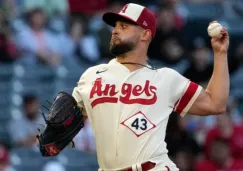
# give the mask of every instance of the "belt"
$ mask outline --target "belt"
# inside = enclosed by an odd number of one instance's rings
[[[141,165],[142,171],[147,171],[155,167],[156,164],[148,161],[149,162],[142,163]],[[133,171],[132,167],[128,168],[121,171]]]

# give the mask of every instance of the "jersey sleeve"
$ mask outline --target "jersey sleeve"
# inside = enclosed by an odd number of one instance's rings
[[[83,73],[78,82],[76,87],[74,87],[72,94],[72,95],[75,99],[76,100],[79,107],[81,108],[85,108],[82,96],[82,93],[81,93],[83,89],[84,88],[86,83],[85,78],[86,80],[87,71]]]
[[[78,83],[77,82],[77,86],[73,89],[72,95],[75,99],[77,102],[79,107],[84,108],[83,102],[82,102],[83,100],[81,95],[81,91],[85,84],[85,81],[83,77],[81,75],[81,77]]]
[[[173,105],[173,111],[181,115],[181,116],[185,116],[185,115],[189,110],[199,95],[202,89],[202,87],[186,78],[173,69],[168,69],[167,67],[167,72],[166,76],[168,80],[169,86],[170,95],[169,99],[171,104],[172,107]]]

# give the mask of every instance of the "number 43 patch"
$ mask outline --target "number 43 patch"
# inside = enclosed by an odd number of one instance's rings
[[[127,127],[128,128],[138,137],[150,130],[156,127],[157,126],[150,121],[149,120],[140,110],[139,112],[130,117],[124,121],[119,124],[121,124]]]

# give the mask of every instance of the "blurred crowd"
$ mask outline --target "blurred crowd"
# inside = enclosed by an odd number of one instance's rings
[[[215,18],[207,18],[205,25],[200,24],[206,21],[202,16],[202,21],[191,19],[193,11],[188,10],[187,6],[210,5],[215,5],[224,11],[224,15],[220,10],[215,12],[223,17],[217,18],[228,22],[237,21],[236,25],[243,21],[243,0],[130,0],[93,0],[89,1],[65,0],[0,0],[0,65],[19,63],[24,66],[47,66],[55,69],[63,65],[70,71],[74,65],[90,66],[109,61],[114,57],[109,51],[109,44],[112,28],[103,23],[101,16],[106,11],[119,11],[125,3],[131,2],[145,5],[153,11],[157,20],[157,33],[149,48],[148,54],[150,61],[159,67],[171,67],[189,79],[201,85],[205,88],[213,71],[213,54],[210,44],[210,40],[206,32],[208,21]],[[171,159],[177,164],[181,171],[238,171],[243,170],[243,67],[243,31],[234,33],[234,28],[232,25],[232,39],[228,57],[231,80],[231,90],[227,112],[218,116],[196,117],[189,115],[183,118],[179,117],[176,113],[172,113],[168,125],[166,137],[167,146]],[[19,147],[36,148],[35,139],[38,128],[45,123],[39,111],[40,107],[39,97],[32,92],[22,95],[23,113],[21,117],[9,121],[7,129],[12,143],[6,142],[1,136],[0,157],[0,171],[11,171],[11,164],[9,154],[13,148]],[[95,155],[96,151],[92,130],[88,121],[85,126],[75,138],[76,149]],[[65,169],[56,163],[51,163],[45,167],[44,171],[61,171]],[[225,21],[225,26],[231,26]]]

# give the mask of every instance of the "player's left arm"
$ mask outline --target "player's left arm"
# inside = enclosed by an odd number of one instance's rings
[[[72,95],[76,101],[77,102],[77,106],[79,107],[82,112],[83,117],[84,121],[86,119],[88,119],[87,111],[86,111],[84,103],[82,96],[82,93],[81,93],[83,89],[86,85],[87,78],[89,78],[88,74],[91,72],[94,67],[91,67],[87,69],[81,76],[78,82],[77,81],[77,85],[73,90]]]
[[[227,57],[229,42],[229,36],[227,31],[224,27],[221,31],[221,37],[217,38],[212,38],[211,43],[213,48],[214,54],[214,67],[212,76],[206,89],[201,91],[199,95],[189,110],[188,113],[196,115],[204,116],[209,115],[214,115],[224,113],[226,109],[230,86],[229,77],[228,64]]]

